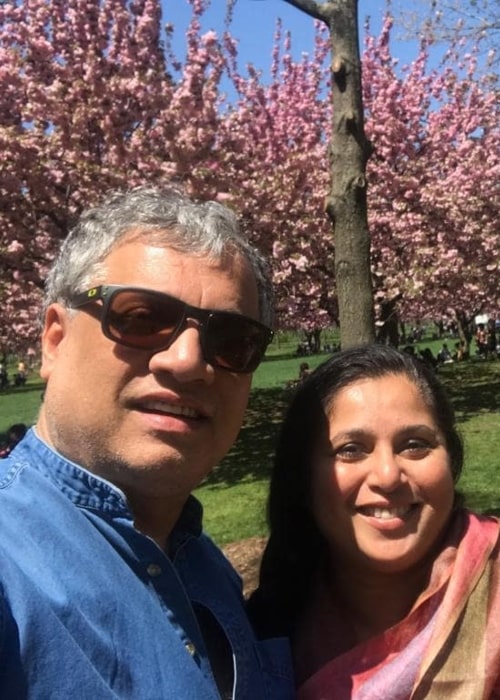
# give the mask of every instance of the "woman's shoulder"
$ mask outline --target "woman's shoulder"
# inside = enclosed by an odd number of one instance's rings
[[[478,513],[474,511],[463,509],[459,516],[464,519],[465,525],[463,539],[465,544],[477,553],[482,552],[487,558],[499,561],[500,555],[500,519],[496,513]]]
[[[467,523],[473,523],[476,528],[480,530],[492,531],[492,532],[500,530],[500,509],[495,509],[481,513],[465,508],[460,511],[461,512]]]

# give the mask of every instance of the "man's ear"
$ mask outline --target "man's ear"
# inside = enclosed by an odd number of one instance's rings
[[[48,380],[60,353],[64,351],[64,345],[63,341],[66,335],[69,321],[67,309],[60,304],[56,303],[50,305],[46,311],[44,325],[41,338],[42,356],[42,361],[40,371],[40,375],[44,380]]]

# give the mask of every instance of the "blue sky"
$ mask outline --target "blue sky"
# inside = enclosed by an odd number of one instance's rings
[[[237,0],[232,27],[232,35],[239,40],[239,57],[241,67],[249,62],[266,72],[271,62],[271,54],[277,17],[282,19],[284,28],[292,31],[293,53],[298,58],[303,51],[311,52],[313,44],[313,20],[283,0]],[[184,32],[191,13],[190,6],[187,0],[163,0],[163,21],[174,24],[176,53],[182,55],[184,43]],[[359,0],[359,16],[361,24],[366,16],[370,14],[373,32],[378,30],[386,5],[385,0]],[[221,32],[226,4],[225,0],[213,0],[205,18],[205,28]],[[395,42],[393,44],[393,55],[399,58],[401,63],[411,62],[416,55],[415,42]],[[401,0],[397,5],[411,4],[411,0]]]

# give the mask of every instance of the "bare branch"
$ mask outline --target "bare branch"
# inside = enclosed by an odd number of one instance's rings
[[[322,3],[319,3],[314,0],[284,0],[284,1],[307,14],[313,18],[324,22],[328,25],[328,15],[324,8]]]
[[[498,42],[500,31],[500,0],[421,0],[418,5],[414,5],[413,9],[401,9],[396,15],[396,20],[403,30],[403,39],[412,39],[416,37],[423,36],[430,39],[434,42],[449,42],[459,38],[474,43],[481,40],[484,54],[489,53],[486,69],[497,68],[500,63],[500,54],[498,50]]]

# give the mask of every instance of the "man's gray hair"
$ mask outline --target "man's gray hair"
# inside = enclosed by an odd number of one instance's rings
[[[259,315],[262,323],[271,326],[274,318],[274,300],[269,265],[261,255],[241,234],[236,215],[228,208],[214,201],[200,202],[192,200],[174,187],[141,186],[127,191],[113,192],[98,206],[85,210],[63,243],[58,256],[48,276],[45,291],[45,308],[55,301],[68,305],[73,295],[97,283],[96,279],[102,272],[102,264],[113,248],[125,240],[134,240],[134,232],[139,240],[167,247],[192,255],[202,255],[217,260],[238,254],[248,261],[256,279],[259,302]]]

